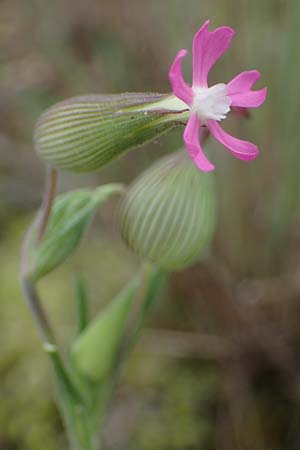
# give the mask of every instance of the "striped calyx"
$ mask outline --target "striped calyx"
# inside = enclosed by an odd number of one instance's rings
[[[199,171],[184,150],[180,151],[157,162],[136,180],[129,189],[122,202],[119,216],[121,235],[129,247],[142,257],[156,263],[166,270],[180,270],[197,260],[210,241],[214,230],[215,220],[215,205],[214,179],[212,174]]]
[[[35,134],[35,145],[38,155],[49,164],[57,168],[78,172],[88,172],[96,170],[125,152],[142,144],[168,130],[182,120],[183,104],[172,96],[160,94],[127,93],[116,95],[93,95],[77,97],[58,103],[42,114],[36,125]]]

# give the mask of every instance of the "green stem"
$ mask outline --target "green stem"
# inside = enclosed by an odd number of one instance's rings
[[[58,401],[63,417],[68,437],[73,450],[92,450],[93,448],[90,444],[91,439],[88,430],[88,426],[86,422],[87,417],[83,403],[78,393],[72,383],[70,377],[62,363],[59,353],[55,347],[45,348],[52,362],[55,374],[58,394]]]
[[[55,197],[56,190],[57,184],[57,170],[51,167],[47,168],[46,186],[44,196],[41,208],[41,217],[39,223],[37,234],[37,241],[40,241],[43,237],[47,227],[52,208]]]
[[[115,366],[111,373],[111,377],[103,384],[94,390],[85,379],[79,379],[78,374],[69,369],[68,361],[64,360],[59,350],[55,336],[37,292],[35,282],[29,278],[28,261],[29,248],[31,233],[28,233],[23,246],[21,280],[23,292],[42,339],[44,347],[51,361],[55,374],[58,396],[58,401],[72,450],[100,450],[99,432],[103,426],[106,410],[121,369],[127,357],[138,330],[148,310],[148,305],[152,303],[154,298],[148,291],[153,282],[153,278],[158,270],[147,265],[143,267],[138,290],[132,306],[124,332],[121,346]],[[49,169],[45,194],[40,214],[36,237],[37,242],[43,239],[50,215],[54,199],[56,183],[56,173],[55,169]],[[77,286],[78,290],[78,301],[80,321],[78,331],[82,331],[87,323],[86,299],[83,285],[80,281]]]
[[[31,312],[43,342],[47,346],[56,346],[56,340],[53,331],[46,315],[43,309],[41,304],[34,284],[29,280],[25,276],[21,275],[20,281],[23,292],[24,297]]]
[[[27,277],[28,265],[28,257],[29,245],[32,228],[31,226],[24,240],[22,251],[21,264],[21,274],[20,281],[24,296],[42,340],[44,349],[50,358],[55,375],[58,393],[58,401],[72,450],[99,450],[96,440],[92,438],[93,434],[91,422],[91,412],[83,398],[71,373],[67,371],[66,366],[60,353],[54,333],[41,302],[34,282]],[[45,193],[41,209],[40,216],[36,238],[38,242],[43,238],[51,212],[56,190],[57,173],[55,169],[49,168],[48,171]]]
[[[144,263],[141,270],[140,277],[140,281],[127,321],[121,342],[119,350],[116,356],[115,363],[112,368],[110,375],[107,379],[105,385],[100,386],[102,388],[95,391],[94,400],[95,410],[94,415],[97,424],[99,421],[100,431],[103,427],[111,399],[122,370],[126,362],[130,352],[139,336],[139,332],[145,320],[152,308],[156,300],[166,278],[166,273],[159,268],[147,263]]]
[[[94,445],[92,436],[93,434],[89,411],[73,380],[71,375],[67,370],[58,349],[55,337],[46,315],[43,309],[37,292],[34,284],[23,276],[21,280],[24,296],[31,311],[42,339],[44,349],[47,353],[51,361],[55,374],[58,393],[58,401],[62,414],[71,446],[72,450],[100,450]]]

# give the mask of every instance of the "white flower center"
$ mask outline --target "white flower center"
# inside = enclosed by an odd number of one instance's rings
[[[230,111],[231,99],[227,94],[227,87],[224,83],[220,83],[208,88],[202,88],[198,87],[193,89],[194,95],[193,103],[191,108],[191,112],[196,112],[201,122],[204,124],[209,120],[213,120],[220,121],[226,118],[226,114]]]

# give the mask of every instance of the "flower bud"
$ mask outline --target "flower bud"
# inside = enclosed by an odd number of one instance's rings
[[[33,225],[29,248],[30,262],[28,270],[27,277],[32,279],[37,280],[53,270],[60,265],[71,255],[75,252],[81,241],[88,224],[99,206],[113,194],[120,194],[124,188],[119,184],[108,184],[99,187],[94,190],[83,189],[69,192],[61,195],[56,198],[45,233],[41,241],[37,243],[34,241],[39,215]]]
[[[77,172],[88,172],[96,170],[125,152],[142,144],[168,130],[182,119],[186,105],[173,96],[160,94],[149,94],[127,93],[116,95],[93,95],[77,97],[58,103],[42,114],[36,125],[35,134],[35,144],[37,153],[48,163],[56,168],[65,169]]]
[[[100,383],[109,377],[113,376],[113,370],[118,370],[120,363],[132,348],[138,336],[145,319],[156,302],[159,298],[166,279],[166,274],[157,267],[149,265],[143,268],[140,274],[136,276],[128,284],[115,298],[111,300],[108,304],[91,323],[86,326],[83,331],[73,342],[71,348],[71,355],[73,366],[81,376],[94,383]],[[138,305],[136,305],[131,309],[135,301]]]
[[[127,287],[122,290],[118,296],[111,301],[104,311],[99,314],[94,320],[73,343],[71,352],[73,365],[82,376],[84,376],[91,381],[98,382],[102,381],[108,375],[114,364],[120,343],[128,317],[129,311],[136,293],[138,280],[134,279]]]
[[[214,179],[212,174],[199,171],[185,151],[165,157],[158,161],[134,182],[123,199],[119,217],[121,234],[128,246],[140,256],[155,263],[168,270],[176,270],[184,268],[197,260],[210,241],[214,230],[215,220],[215,204]]]

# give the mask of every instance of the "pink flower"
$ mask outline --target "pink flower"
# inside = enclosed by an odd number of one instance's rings
[[[251,90],[256,81],[260,78],[260,73],[255,70],[242,72],[227,84],[221,83],[208,87],[207,80],[209,72],[215,63],[229,47],[235,31],[228,27],[221,27],[212,32],[208,31],[209,21],[207,21],[194,37],[193,44],[193,82],[191,87],[183,79],[181,67],[182,60],[187,54],[186,50],[179,51],[170,69],[169,78],[174,95],[184,102],[189,107],[189,118],[183,135],[185,144],[194,162],[202,171],[210,171],[214,169],[213,164],[206,158],[199,141],[199,130],[201,126],[206,126],[211,134],[222,144],[230,150],[234,156],[245,161],[255,160],[259,152],[257,146],[252,143],[235,138],[224,131],[218,123],[226,117],[232,107],[251,108],[258,107],[263,104],[266,98],[267,88],[255,91]]]

